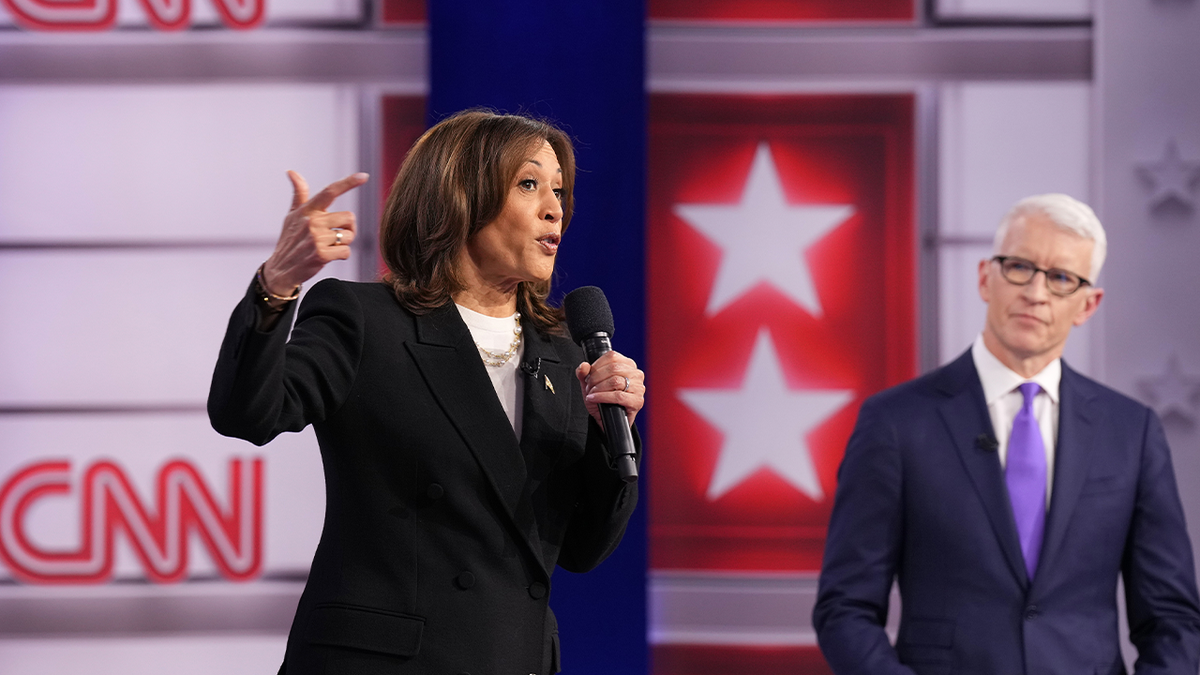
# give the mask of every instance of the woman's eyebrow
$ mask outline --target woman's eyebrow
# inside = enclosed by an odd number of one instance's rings
[[[528,159],[527,162],[530,163],[534,164],[539,167],[542,167],[542,165],[538,160],[534,159]],[[557,170],[557,173],[561,174],[562,170],[560,166]]]

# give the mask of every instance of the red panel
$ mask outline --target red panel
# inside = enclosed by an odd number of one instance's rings
[[[396,175],[409,149],[426,129],[426,99],[422,96],[411,96],[394,95],[381,97],[381,137],[383,145],[381,155],[381,174],[373,181],[379,190],[380,206],[380,214]],[[378,267],[381,272],[385,269],[381,259]]]
[[[401,24],[423,24],[427,22],[426,7],[426,0],[382,0],[380,14],[382,23],[386,25]]]
[[[654,419],[650,429],[650,568],[689,569],[818,571],[839,463],[863,398],[916,375],[915,264],[913,180],[913,98],[907,95],[771,96],[652,95],[650,102],[648,221],[648,368],[655,382],[649,393]],[[769,148],[788,208],[833,205],[852,206],[852,215],[795,254],[797,264],[807,268],[819,299],[819,311],[807,308],[769,279],[750,285],[714,313],[709,310],[727,250],[678,213],[679,205],[739,205],[761,147]],[[749,391],[751,365],[766,332],[788,396],[840,391],[846,402],[785,444],[798,453],[804,444],[819,486],[808,490],[773,465],[765,464],[736,480],[717,496],[710,496],[723,452],[730,452],[730,433],[684,400],[688,392],[704,391],[721,395]],[[760,249],[762,258],[781,242],[764,240],[753,222],[744,224],[745,237]],[[792,420],[771,418],[769,425],[782,427]],[[787,452],[766,448],[774,457],[790,457]]]
[[[422,96],[403,96],[396,95],[382,97],[382,162],[383,180],[378,182],[384,199],[404,158],[412,145],[426,129],[426,99]]]
[[[772,648],[725,647],[679,645],[657,645],[652,648],[652,672],[657,675],[831,675],[832,671],[816,647]]]
[[[648,0],[648,14],[651,19],[690,20],[756,21],[911,21],[916,19],[916,0]]]

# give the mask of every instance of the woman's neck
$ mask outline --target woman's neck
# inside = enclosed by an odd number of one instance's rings
[[[487,275],[470,255],[469,250],[464,249],[460,257],[457,275],[464,288],[452,295],[454,302],[461,306],[487,316],[498,317],[510,316],[517,311],[517,293],[520,280]]]
[[[505,317],[510,316],[517,311],[516,291],[518,286],[514,286],[510,289],[505,289],[488,286],[470,286],[452,296],[455,303],[461,306],[484,315],[494,317]]]

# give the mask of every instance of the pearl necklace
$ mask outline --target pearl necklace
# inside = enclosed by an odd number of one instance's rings
[[[504,365],[515,355],[521,344],[522,338],[522,329],[520,323],[521,316],[519,312],[514,315],[515,322],[514,333],[514,337],[508,349],[502,352],[494,351],[486,349],[475,342],[477,348],[481,355],[486,366],[499,368]]]

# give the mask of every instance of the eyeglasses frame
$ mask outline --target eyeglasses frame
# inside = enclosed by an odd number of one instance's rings
[[[1050,293],[1059,297],[1068,297],[1079,291],[1082,287],[1092,285],[1091,281],[1073,272],[1059,268],[1042,269],[1036,266],[1033,262],[1018,256],[1010,256],[996,255],[991,258],[992,262],[999,263],[1002,278],[1007,282],[1014,285],[1023,286],[1031,284],[1040,271],[1047,279],[1046,288]],[[1034,270],[1029,280],[1023,283],[1019,283],[1011,280],[1003,272],[1004,262],[1008,260],[1018,260],[1029,264]],[[1050,272],[1058,272],[1070,275],[1079,279],[1080,283],[1076,288],[1066,294],[1055,291],[1048,281]]]

